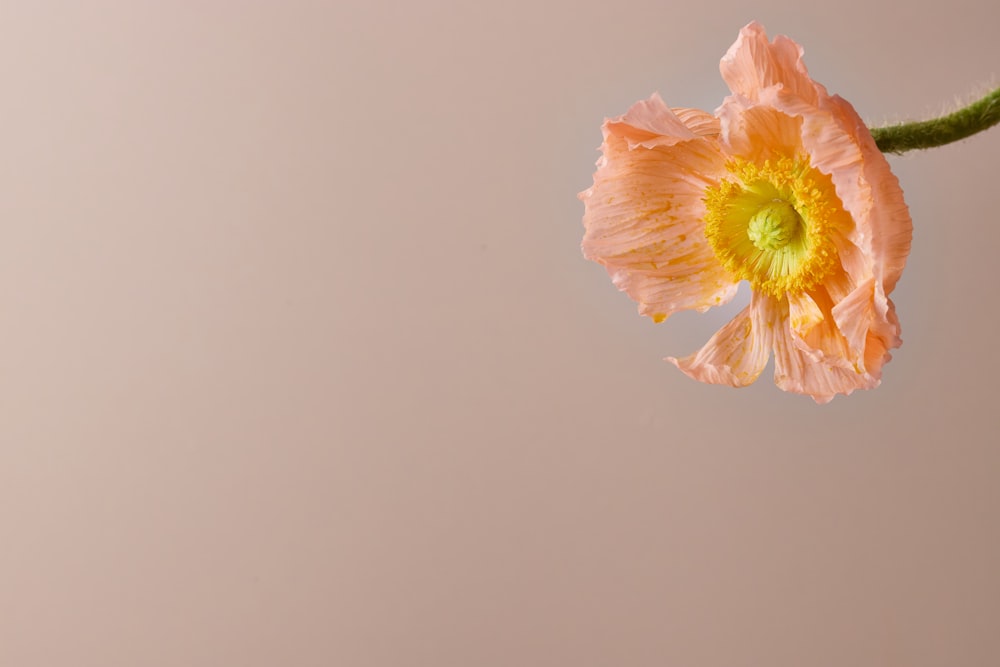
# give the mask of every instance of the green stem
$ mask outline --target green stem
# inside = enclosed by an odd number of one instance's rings
[[[1000,122],[1000,87],[981,99],[949,115],[926,121],[906,123],[871,129],[872,134],[879,149],[886,153],[901,154],[911,150],[925,149],[947,144],[966,138],[984,130]]]

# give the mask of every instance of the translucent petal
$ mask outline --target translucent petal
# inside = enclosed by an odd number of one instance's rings
[[[768,297],[754,293],[751,304],[715,334],[701,350],[681,360],[670,356],[666,360],[674,364],[687,375],[702,382],[740,387],[753,383],[764,369],[767,363],[772,345],[772,322],[775,302]]]

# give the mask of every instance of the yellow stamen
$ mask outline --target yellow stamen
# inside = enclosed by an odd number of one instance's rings
[[[782,158],[760,164],[737,159],[726,165],[735,180],[726,180],[706,190],[706,236],[720,261],[736,280],[748,280],[754,289],[776,297],[812,289],[830,273],[836,262],[836,249],[831,236],[836,229],[850,225],[850,219],[836,193],[830,177],[811,167],[807,159],[796,160]]]

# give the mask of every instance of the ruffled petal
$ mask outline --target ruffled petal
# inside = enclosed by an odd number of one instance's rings
[[[875,316],[874,301],[874,279],[869,279],[831,309],[831,313],[838,328],[844,337],[850,348],[863,351]]]
[[[769,106],[757,105],[737,97],[729,97],[717,112],[720,122],[721,142],[726,153],[759,163],[783,157],[797,157],[806,155],[802,144],[802,119],[784,113]]]
[[[773,43],[769,42],[763,26],[756,22],[752,22],[741,30],[737,39],[722,59],[720,69],[723,78],[734,94],[742,96],[752,101],[757,101],[761,90],[774,87],[780,88],[786,95],[793,95],[808,101],[816,101],[816,85],[809,76],[802,61],[803,49],[792,40],[784,36],[778,36]]]
[[[880,378],[882,365],[889,359],[889,350],[899,346],[902,342],[899,336],[899,326],[891,300],[885,299],[887,307],[884,313],[877,307],[880,301],[876,293],[876,282],[873,277],[861,285],[832,308],[832,317],[851,349],[859,351],[861,355],[860,364],[867,373]]]
[[[621,118],[605,121],[605,132],[609,131],[626,140],[629,150],[638,147],[653,148],[657,146],[671,146],[700,136],[666,105],[658,93],[654,93],[649,99],[637,102]],[[694,117],[696,124],[700,124],[702,118]]]
[[[862,370],[863,345],[853,348],[838,327],[832,313],[833,303],[828,294],[822,289],[818,289],[807,295],[789,295],[789,327],[792,337],[792,342],[809,358],[815,361],[858,371]],[[795,303],[806,300],[815,310],[811,312],[817,316],[812,324],[806,331],[795,326]]]
[[[892,172],[885,156],[878,148],[870,132],[852,105],[838,96],[831,96],[822,100],[822,105],[856,141],[860,163],[854,163],[855,170],[860,166],[862,173],[861,187],[852,193],[847,178],[838,178],[839,174],[830,172],[839,191],[842,186],[847,196],[858,200],[844,201],[847,209],[867,210],[866,224],[870,230],[870,245],[876,277],[888,295],[892,292],[903,270],[911,248],[912,234],[912,220],[897,178]],[[811,149],[818,154],[822,147],[818,145]]]
[[[898,335],[899,327],[893,302],[889,298],[888,303],[887,319],[890,329],[893,333],[892,337],[887,337],[877,332],[877,329],[872,329],[867,333],[865,353],[865,367],[869,373],[880,379],[883,366],[892,358],[890,351],[900,346],[902,342]]]
[[[787,391],[809,395],[818,403],[827,403],[837,394],[848,395],[857,389],[867,389],[877,387],[880,380],[857,365],[845,365],[844,361],[850,357],[846,352],[846,340],[827,319],[812,328],[804,340],[792,330],[787,303],[782,300],[774,309],[776,316],[773,322],[773,345],[775,356],[775,382],[779,388]]]
[[[714,335],[703,348],[694,354],[681,359],[670,357],[666,358],[687,375],[702,382],[740,387],[752,384],[760,375],[767,363],[772,345],[771,322],[774,316],[774,300],[754,292],[750,305]]]
[[[788,295],[789,313],[787,326],[779,327],[787,333],[775,338],[776,358],[785,358],[784,366],[776,365],[776,381],[783,389],[811,394],[821,402],[827,401],[836,393],[849,393],[855,389],[867,389],[878,385],[883,365],[891,358],[890,350],[900,345],[898,321],[891,301],[887,299],[888,309],[884,314],[878,310],[874,277],[869,279],[835,303],[823,288],[812,294]],[[790,343],[796,350],[781,349]]]
[[[593,186],[579,195],[585,204],[583,252],[586,257],[605,265],[615,284],[639,303],[639,312],[660,321],[679,309],[705,309],[728,301],[735,295],[736,285],[718,261],[704,236],[704,191],[724,169],[724,159],[714,140],[697,135],[655,95],[632,108],[623,118],[607,121],[604,130],[605,138]],[[703,120],[688,114],[696,128],[704,128]],[[679,133],[660,136],[659,131]]]
[[[788,294],[789,308],[789,320],[792,331],[800,338],[805,338],[818,325],[824,321],[824,316],[822,310],[813,298],[807,292]]]
[[[833,235],[833,241],[837,251],[837,256],[839,264],[838,269],[824,280],[824,286],[834,302],[838,302],[844,299],[860,284],[865,282],[873,276],[873,268],[871,258],[863,253],[863,251],[838,230]]]
[[[720,123],[717,117],[703,110],[688,108],[673,108],[672,111],[692,132],[699,136],[710,137],[718,136],[720,132]]]

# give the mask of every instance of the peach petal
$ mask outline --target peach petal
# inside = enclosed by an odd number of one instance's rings
[[[819,363],[824,363],[848,369],[858,370],[864,348],[852,349],[843,335],[838,329],[830,311],[832,305],[827,295],[821,290],[816,290],[811,298],[822,314],[821,318],[805,332],[796,331],[790,314],[788,326],[791,332],[792,343],[809,358]]]
[[[820,169],[829,173],[846,208],[853,216],[856,227],[849,240],[860,249],[863,260],[859,263],[856,258],[844,256],[842,262],[856,284],[861,284],[869,275],[875,278],[873,298],[875,333],[890,349],[901,344],[898,327],[889,325],[889,318],[894,316],[894,309],[888,297],[898,281],[911,248],[912,221],[896,176],[892,173],[885,157],[877,148],[871,135],[852,106],[841,98],[834,96],[821,99],[824,108],[830,111],[830,117],[842,130],[842,136],[850,136],[854,142],[853,152],[842,148],[837,154],[831,150],[832,141],[825,141],[817,131],[812,138],[807,132],[806,145]]]
[[[686,125],[664,102],[658,93],[654,93],[649,99],[637,102],[619,119],[606,121],[606,132],[610,131],[626,140],[630,149],[638,147],[653,148],[657,146],[669,146],[698,137],[699,135]]]
[[[837,252],[840,268],[824,280],[824,286],[834,302],[838,302],[847,297],[857,286],[873,276],[873,264],[871,258],[864,253],[859,247],[847,239],[845,235],[835,231],[833,239]]]
[[[864,360],[867,371],[873,376],[877,378],[881,378],[882,368],[892,357],[890,350],[896,347],[902,342],[897,339],[895,344],[889,343],[885,340],[872,332],[869,332],[867,337]],[[890,312],[893,313],[890,319],[895,320],[894,310],[890,300]]]
[[[770,354],[772,334],[770,320],[772,316],[773,301],[768,297],[754,293],[750,305],[714,335],[703,348],[696,353],[680,359],[672,357],[665,358],[688,376],[703,382],[738,387],[746,386],[754,382],[766,366]]]
[[[801,339],[809,334],[813,328],[822,323],[824,319],[823,313],[816,301],[806,292],[788,294],[790,327]]]
[[[660,321],[680,309],[704,310],[732,299],[737,286],[718,261],[704,237],[704,189],[724,168],[724,159],[715,142],[692,133],[656,96],[630,110],[624,117],[606,122],[603,152],[592,187],[579,195],[585,204],[583,252],[586,257],[605,265],[615,285],[639,303],[639,312]],[[659,137],[651,128],[673,128],[676,121],[687,137]],[[624,119],[643,125],[638,128]]]
[[[719,135],[720,131],[720,120],[711,114],[702,110],[689,108],[673,108],[672,111],[692,132],[699,136],[708,137],[714,137]]]
[[[852,350],[864,350],[870,328],[875,315],[874,302],[874,280],[872,277],[831,308],[831,313],[838,328]]]
[[[762,90],[774,87],[780,88],[785,94],[799,97],[810,102],[815,102],[817,92],[815,82],[810,78],[802,61],[803,50],[798,44],[784,36],[778,36],[773,43],[769,42],[763,26],[756,22],[752,22],[741,30],[737,39],[721,60],[720,69],[723,78],[733,92],[752,101],[757,101]]]
[[[837,115],[830,109],[810,103],[799,98],[783,95],[780,90],[772,89],[761,93],[761,105],[774,109],[784,114],[800,119],[801,126],[800,135],[801,144],[810,156],[812,165],[824,173],[832,174],[860,168],[862,161],[862,155],[856,140],[849,129],[842,125]],[[820,103],[829,100],[829,96],[820,96]],[[843,200],[844,193],[838,188],[838,193]],[[835,186],[838,179],[834,178]]]
[[[868,196],[872,202],[868,223],[872,229],[871,246],[877,276],[887,294],[892,292],[903,270],[911,248],[912,234],[912,220],[897,178],[892,172],[885,156],[877,147],[869,131],[854,108],[849,103],[838,96],[833,96],[824,101],[845,130],[852,131],[860,151],[864,182],[869,186]]]
[[[860,361],[865,370],[876,377],[880,377],[881,369],[889,350],[900,345],[899,327],[892,301],[885,298],[886,312],[879,312],[875,278],[871,278],[832,308],[832,315],[839,329],[852,349],[860,352],[862,356]]]
[[[859,368],[844,368],[836,355],[828,356],[824,354],[818,360],[808,349],[804,349],[791,328],[787,318],[779,311],[779,316],[774,325],[775,382],[782,390],[809,395],[818,403],[827,403],[837,394],[848,395],[857,389],[875,388],[879,383],[879,379]],[[810,336],[818,333],[824,337],[824,347],[830,347],[836,339],[827,339],[831,334],[831,328],[815,327]]]
[[[781,157],[793,157],[805,154],[801,137],[802,119],[784,113],[769,106],[752,105],[737,97],[731,95],[718,111],[720,120],[721,138],[724,149],[727,153],[760,162]]]

